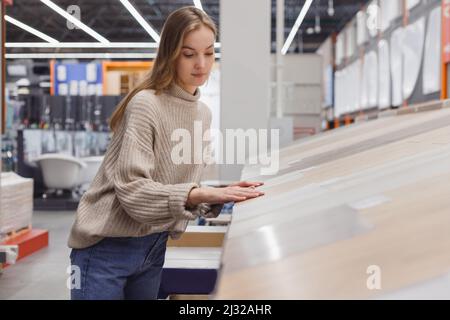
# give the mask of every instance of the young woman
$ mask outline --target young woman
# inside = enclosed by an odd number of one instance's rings
[[[204,12],[193,7],[185,7],[173,12],[168,18],[163,28],[158,52],[149,77],[127,95],[114,112],[110,124],[114,134],[100,169],[90,187],[81,199],[69,239],[70,255],[74,279],[71,291],[71,299],[157,299],[168,236],[176,239],[184,232],[189,221],[201,216],[217,216],[224,203],[255,198],[263,194],[254,188],[262,184],[258,182],[240,182],[224,188],[208,188],[199,186],[204,163],[175,164],[171,157],[174,144],[170,137],[176,129],[188,130],[194,137],[194,122],[201,122],[203,131],[209,130],[211,120],[211,113],[207,106],[199,101],[200,94],[199,87],[207,80],[214,62],[214,44],[217,32],[214,23]]]

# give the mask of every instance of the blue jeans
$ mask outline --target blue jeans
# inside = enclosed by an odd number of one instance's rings
[[[72,266],[78,266],[80,277],[77,286],[73,286],[71,290],[71,300],[103,300],[130,299],[134,300],[153,299],[157,298],[161,280],[162,268],[164,264],[168,232],[153,233],[143,237],[109,237],[90,247],[82,249],[72,249],[70,256]]]

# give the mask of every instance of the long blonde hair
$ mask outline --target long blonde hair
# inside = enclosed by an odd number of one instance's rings
[[[215,38],[217,35],[217,28],[211,18],[203,11],[193,6],[187,6],[174,11],[169,16],[164,24],[160,39],[159,48],[150,73],[144,80],[127,94],[118,105],[111,117],[110,122],[111,131],[115,131],[123,118],[126,108],[131,99],[141,90],[150,89],[155,90],[155,94],[159,94],[168,88],[176,79],[176,72],[175,63],[180,54],[184,38],[190,32],[198,29],[202,26],[206,26],[213,31]]]

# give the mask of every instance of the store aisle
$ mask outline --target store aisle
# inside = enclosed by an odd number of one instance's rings
[[[67,246],[67,238],[75,215],[75,211],[35,211],[33,218],[33,227],[37,229],[47,229],[49,232],[49,246],[19,261],[14,265],[6,268],[0,276],[0,300],[3,299],[69,299],[70,295],[69,291],[66,286],[67,275],[66,270],[69,264],[69,256],[70,250]]]

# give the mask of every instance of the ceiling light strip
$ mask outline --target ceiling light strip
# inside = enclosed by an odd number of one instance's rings
[[[57,43],[35,42],[9,42],[5,43],[5,48],[100,48],[98,49],[107,48],[157,48],[159,44],[152,42],[111,42],[107,43],[91,42],[63,42]]]
[[[84,31],[97,40],[102,43],[109,43],[109,40],[108,40],[79,20],[58,6],[50,0],[39,0],[43,3],[72,23]]]
[[[140,48],[158,48],[158,43],[154,42],[111,42],[107,43],[91,42],[58,42],[54,43],[44,42],[8,42],[4,44],[6,48],[97,48],[101,49],[106,48],[127,48],[131,49]],[[214,48],[221,48],[221,43],[215,43]]]
[[[48,42],[45,44],[55,44],[59,43],[59,41],[25,24],[7,15],[5,15],[5,20],[10,23],[34,35],[46,41]]]
[[[313,0],[306,0],[306,1],[300,12],[299,16],[298,16],[294,25],[291,30],[287,39],[282,49],[282,53],[284,56],[287,52],[292,42],[294,37],[298,31],[311,5]]]
[[[147,22],[138,12],[128,0],[120,0],[120,1],[130,13],[137,21],[150,35],[158,44],[160,40],[160,38],[159,34],[147,23]]]
[[[5,59],[153,59],[156,57],[156,53],[10,53],[5,55]],[[220,58],[220,53],[216,53],[215,56],[216,59]]]
[[[200,0],[195,0],[193,1],[195,6],[195,7],[203,11],[204,11]]]

